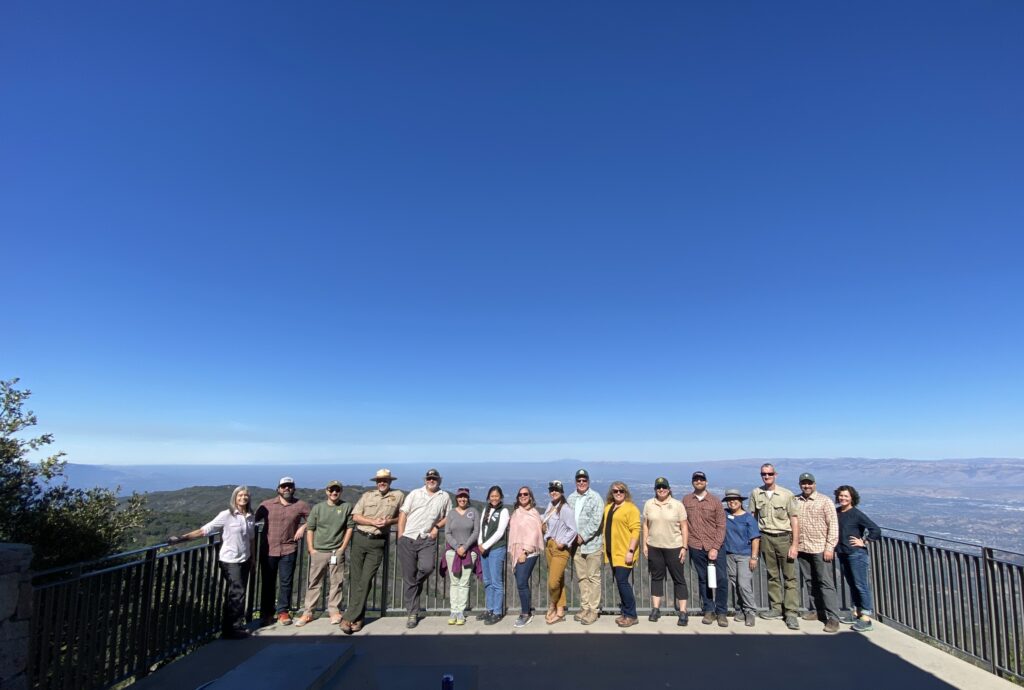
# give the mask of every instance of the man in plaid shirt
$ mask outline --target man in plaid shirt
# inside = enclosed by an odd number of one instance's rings
[[[817,492],[815,477],[810,473],[802,473],[799,478],[801,493],[796,499],[800,505],[798,555],[801,570],[805,580],[810,582],[815,611],[814,617],[825,622],[824,632],[834,633],[839,630],[838,598],[834,582],[833,569],[834,549],[838,542],[839,531],[836,509],[831,499]]]

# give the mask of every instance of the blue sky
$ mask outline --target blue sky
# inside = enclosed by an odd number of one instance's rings
[[[1024,228],[1023,3],[1007,2],[795,3],[419,3],[5,3],[0,12],[0,220],[5,287],[0,377],[20,376],[42,424],[76,462],[143,463],[547,460],[707,460],[748,457],[957,457],[1024,456],[1024,366],[1021,359]]]

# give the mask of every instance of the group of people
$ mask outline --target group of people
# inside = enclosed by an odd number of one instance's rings
[[[542,512],[530,487],[520,486],[510,510],[500,486],[491,486],[482,510],[471,505],[469,488],[457,488],[453,498],[441,488],[442,477],[436,469],[426,471],[423,486],[406,493],[391,487],[396,478],[385,468],[370,479],[376,485],[352,506],[341,499],[342,483],[332,480],[325,488],[326,500],[313,506],[294,498],[294,479],[281,477],[276,495],[251,511],[248,488],[240,485],[232,494],[228,507],[202,528],[168,540],[170,543],[221,532],[220,567],[226,586],[224,636],[245,637],[244,594],[254,551],[257,523],[263,521],[261,624],[293,624],[289,607],[297,550],[304,543],[310,561],[304,609],[294,625],[311,623],[328,579],[327,614],[349,635],[362,629],[371,584],[382,562],[391,529],[395,527],[408,629],[420,623],[422,590],[434,570],[439,532],[443,527],[446,545],[438,566],[449,580],[450,625],[465,625],[472,576],[481,577],[485,591],[485,609],[475,618],[489,626],[504,619],[506,560],[512,565],[521,611],[512,626],[522,628],[533,620],[531,577],[542,554],[547,564],[548,606],[544,622],[551,626],[566,620],[567,567],[571,559],[580,594],[580,607],[573,619],[588,626],[600,618],[602,565],[609,565],[620,598],[619,628],[639,624],[631,575],[641,552],[648,561],[651,581],[651,623],[660,620],[667,578],[673,582],[673,611],[679,626],[689,625],[685,563],[689,557],[697,576],[703,624],[727,627],[729,591],[735,592],[734,621],[753,627],[758,615],[753,593],[753,576],[758,567],[766,567],[769,608],[759,614],[762,619],[782,619],[789,629],[799,629],[801,619],[822,621],[826,632],[838,632],[841,621],[832,563],[837,558],[854,603],[853,630],[871,631],[873,613],[867,543],[881,538],[881,531],[857,506],[861,497],[851,485],[837,487],[833,500],[818,491],[813,474],[800,474],[798,495],[778,484],[778,472],[771,463],[761,466],[761,484],[747,495],[729,488],[721,499],[709,492],[706,473],[698,471],[691,476],[692,491],[676,500],[666,477],[654,480],[655,496],[638,508],[625,482],[612,482],[603,498],[591,486],[587,469],[575,472],[575,489],[567,493],[560,480],[548,483],[548,503]],[[801,615],[798,567],[810,589],[811,607]],[[340,609],[346,553],[352,585],[346,609]]]

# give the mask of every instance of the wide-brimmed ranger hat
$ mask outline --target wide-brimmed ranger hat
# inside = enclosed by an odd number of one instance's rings
[[[722,500],[724,502],[737,499],[743,501],[747,499],[747,497],[742,495],[738,489],[727,489],[724,496]]]
[[[382,481],[393,481],[397,479],[396,477],[392,475],[389,469],[386,468],[382,468],[376,471],[376,475],[369,480],[373,482]]]

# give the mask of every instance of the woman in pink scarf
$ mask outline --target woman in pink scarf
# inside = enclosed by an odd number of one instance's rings
[[[517,584],[521,606],[521,614],[513,625],[517,628],[525,627],[532,619],[532,615],[530,579],[540,554],[545,550],[542,517],[536,509],[536,504],[532,491],[529,487],[523,486],[517,491],[516,506],[510,517],[510,523],[508,551],[510,561],[514,564],[514,572]]]

